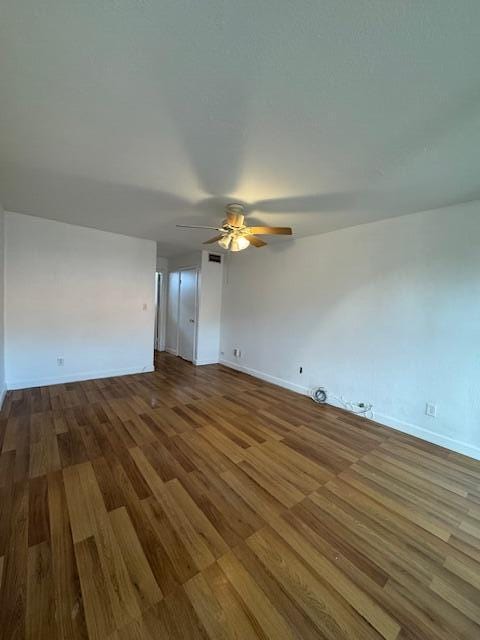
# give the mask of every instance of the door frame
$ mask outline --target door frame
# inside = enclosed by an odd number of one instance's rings
[[[181,280],[182,272],[185,271],[195,271],[195,300],[194,305],[195,309],[193,343],[193,349],[192,364],[195,364],[196,360],[197,344],[198,320],[199,313],[198,312],[199,298],[198,294],[199,288],[199,284],[200,268],[197,266],[192,266],[190,267],[182,267],[176,270],[179,274],[179,280],[177,296],[177,313],[176,326],[177,330],[176,343],[176,355],[180,357],[179,339],[180,333],[179,329],[180,313]]]
[[[164,270],[158,270],[155,272],[156,284],[156,290],[155,294],[156,306],[155,330],[154,337],[154,349],[158,351],[165,351],[166,316],[167,290],[167,275]]]

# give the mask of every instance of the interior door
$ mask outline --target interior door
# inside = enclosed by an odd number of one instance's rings
[[[179,355],[186,360],[193,362],[194,358],[195,340],[197,284],[197,271],[194,269],[180,271],[179,303],[178,338],[178,345]]]

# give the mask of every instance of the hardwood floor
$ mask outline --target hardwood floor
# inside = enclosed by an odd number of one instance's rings
[[[315,405],[308,399],[217,365],[196,368],[172,356],[160,354],[155,373],[9,392],[0,422],[0,633],[2,639],[194,639],[398,639],[480,639],[480,463],[332,408]]]

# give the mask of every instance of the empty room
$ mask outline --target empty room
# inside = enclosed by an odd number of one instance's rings
[[[480,3],[476,0],[201,1],[157,0],[0,0],[0,640],[480,640]]]

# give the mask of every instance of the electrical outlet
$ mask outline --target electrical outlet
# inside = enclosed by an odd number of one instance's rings
[[[62,357],[57,357],[57,366],[64,366],[64,358]]]
[[[431,403],[427,403],[425,412],[427,416],[434,418],[437,416],[437,407],[435,404]]]
[[[235,348],[234,347],[233,352],[234,357],[240,358],[241,356],[241,350],[239,348]]]
[[[303,374],[303,368],[301,365],[299,368],[299,374]]]

